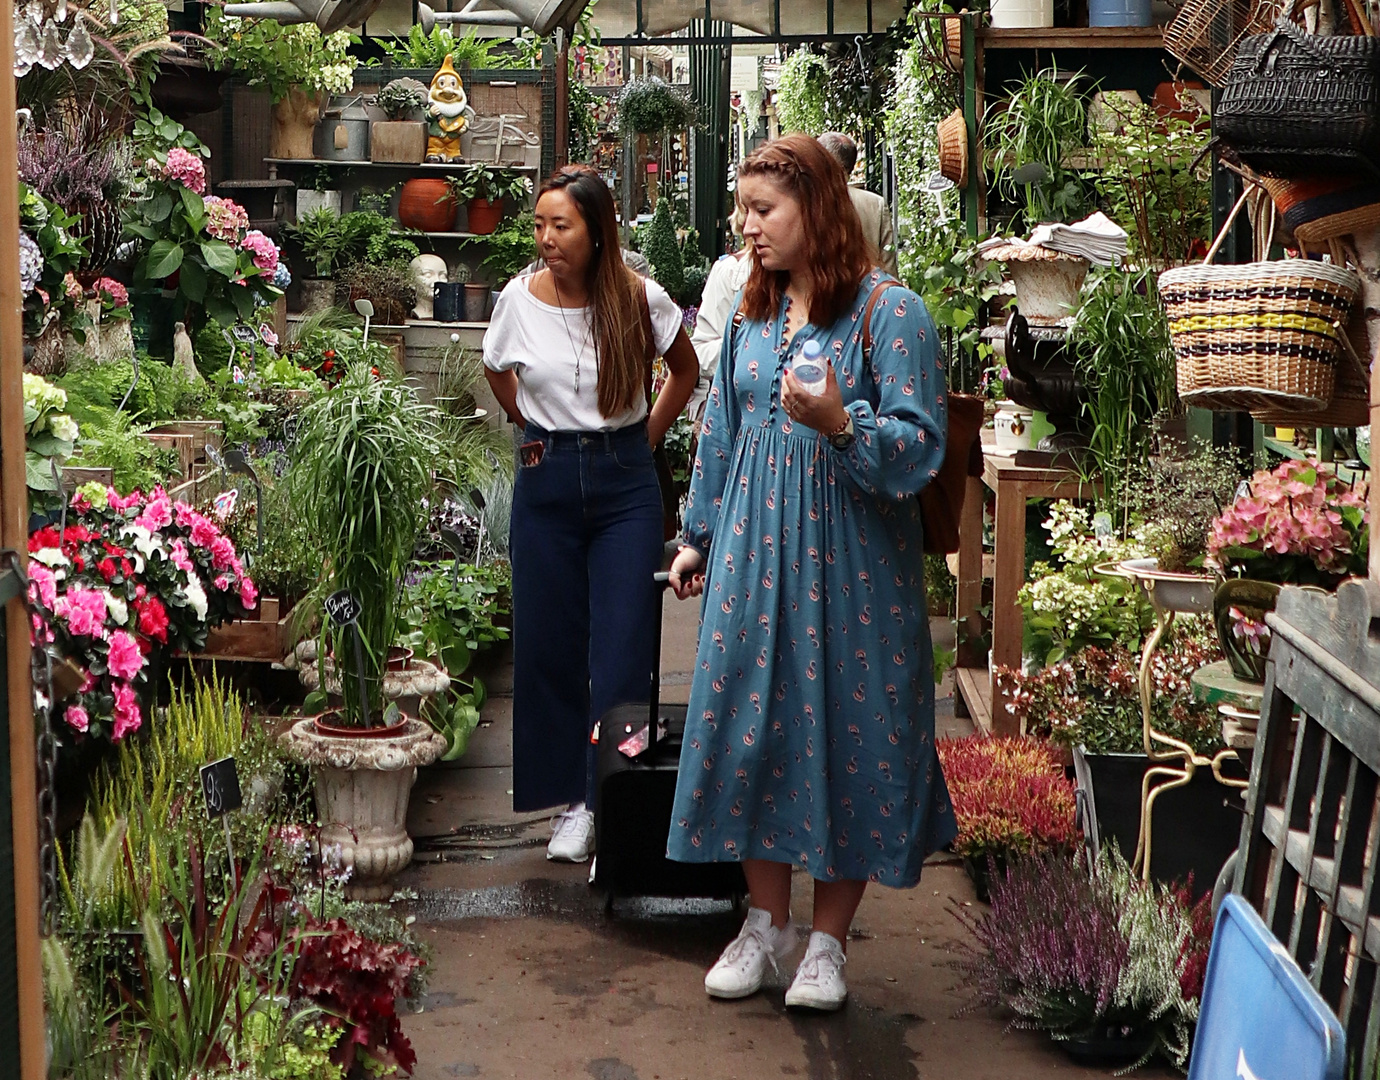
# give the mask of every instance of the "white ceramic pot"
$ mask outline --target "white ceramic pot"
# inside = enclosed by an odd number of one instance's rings
[[[990,8],[991,26],[996,29],[1019,28],[1048,28],[1054,25],[1053,0],[993,0]]]
[[[279,740],[288,756],[311,767],[322,848],[338,847],[342,864],[351,871],[344,893],[350,899],[378,902],[391,898],[394,888],[392,878],[412,860],[413,844],[406,830],[407,809],[418,766],[433,764],[447,749],[447,740],[423,721],[408,718],[399,732],[384,737],[323,735],[317,730],[314,719],[299,720]]]
[[[1018,310],[1030,323],[1053,324],[1072,317],[1078,310],[1080,289],[1091,265],[1086,259],[1061,259],[1052,260],[1012,261],[1008,264],[1008,271],[1015,286]]]
[[[342,193],[337,190],[330,190],[320,191],[309,189],[299,189],[296,193],[296,216],[299,221],[307,214],[322,209],[330,209],[339,214],[342,208]]]
[[[1032,413],[1010,402],[1004,402],[995,415],[994,422],[996,436],[995,447],[998,453],[1011,453],[1031,447]]]

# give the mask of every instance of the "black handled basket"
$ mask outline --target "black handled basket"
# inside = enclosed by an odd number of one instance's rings
[[[1226,149],[1260,175],[1291,178],[1341,171],[1368,171],[1380,176],[1380,39],[1364,35],[1318,37],[1307,34],[1285,19],[1273,31],[1242,40],[1213,118],[1214,132]]]

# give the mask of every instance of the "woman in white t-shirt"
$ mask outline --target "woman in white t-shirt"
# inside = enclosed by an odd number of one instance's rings
[[[514,809],[520,812],[567,805],[555,820],[547,858],[584,862],[593,848],[594,756],[590,735],[596,718],[616,705],[647,699],[657,659],[653,650],[660,597],[652,577],[660,567],[663,535],[662,506],[651,450],[683,409],[697,381],[697,360],[682,326],[681,311],[660,286],[629,271],[621,255],[612,196],[599,174],[585,165],[560,168],[542,185],[535,209],[535,236],[545,269],[510,282],[498,299],[484,342],[485,375],[510,420],[524,428],[510,527],[514,632]],[[650,365],[653,355],[664,355],[670,376],[649,412]]]

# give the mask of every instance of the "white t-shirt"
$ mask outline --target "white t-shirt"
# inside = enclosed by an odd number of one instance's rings
[[[524,418],[549,431],[581,431],[614,430],[639,422],[648,414],[645,399],[639,392],[631,409],[612,417],[603,417],[598,406],[596,354],[589,308],[561,308],[541,301],[530,293],[531,276],[511,280],[497,300],[483,343],[483,362],[492,371],[516,370],[518,378],[517,404]],[[656,281],[644,278],[656,349],[663,356],[682,327],[682,311]],[[580,386],[576,392],[577,353]]]

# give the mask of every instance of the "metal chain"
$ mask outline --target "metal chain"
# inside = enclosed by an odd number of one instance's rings
[[[36,749],[40,884],[40,934],[45,937],[54,933],[58,900],[57,795],[55,781],[58,745],[52,722],[52,655],[45,645],[30,649],[32,707],[38,730]],[[18,553],[11,549],[2,549],[0,554],[20,581],[20,593],[32,626],[48,627],[47,617],[29,600],[28,579]]]

